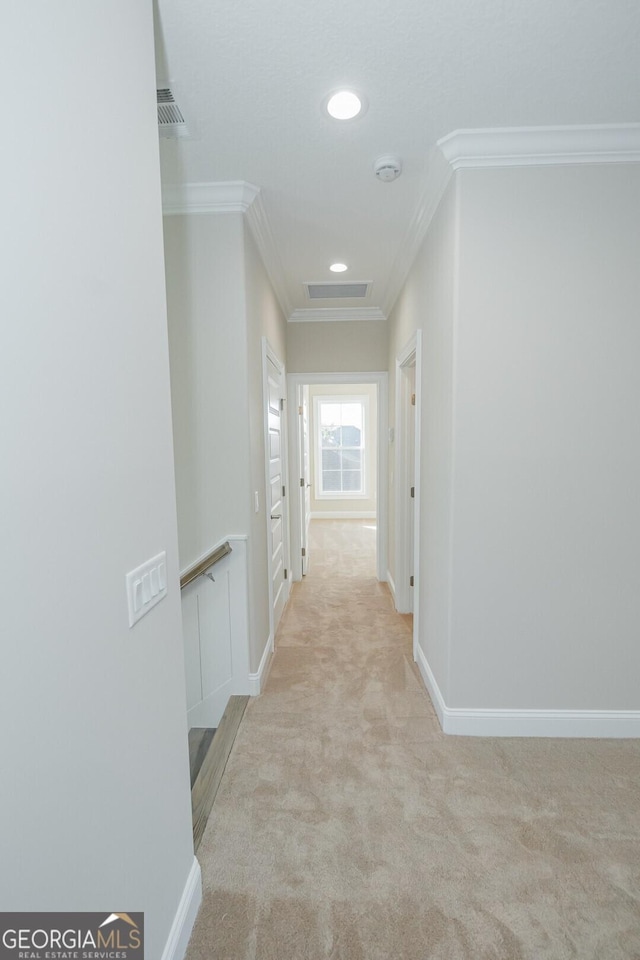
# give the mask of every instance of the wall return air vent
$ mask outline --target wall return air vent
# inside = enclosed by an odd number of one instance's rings
[[[367,282],[320,282],[305,284],[307,295],[310,300],[345,299],[363,299],[367,297],[370,284]]]
[[[157,86],[157,105],[158,127],[160,136],[167,139],[174,139],[189,136],[186,120],[182,111],[177,102],[174,92],[168,82]]]

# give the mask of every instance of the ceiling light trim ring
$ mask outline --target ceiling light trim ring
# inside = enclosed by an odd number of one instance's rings
[[[358,88],[345,85],[340,87],[335,87],[326,94],[322,102],[322,111],[325,117],[333,122],[348,124],[349,122],[359,120],[367,113],[369,104],[368,99],[364,93]],[[359,101],[360,107],[356,113],[351,115],[342,117],[334,114],[329,111],[329,105],[333,98],[341,94],[346,94],[351,95]]]

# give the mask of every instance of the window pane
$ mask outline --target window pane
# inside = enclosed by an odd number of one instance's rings
[[[336,447],[340,445],[341,427],[326,427],[326,426],[322,428],[322,436],[321,440],[323,448],[328,447]]]
[[[337,398],[318,399],[317,404],[314,408],[316,412],[316,441],[319,445],[317,464],[320,487],[319,495],[340,496],[364,495],[364,430],[365,404],[359,399],[345,397],[343,401]]]
[[[346,492],[357,492],[361,490],[361,472],[358,470],[350,470],[348,471],[344,471],[342,475],[343,479],[343,485],[342,489]]]
[[[341,466],[341,453],[337,450],[322,450],[322,467],[323,473],[329,470],[340,470]]]
[[[323,492],[341,492],[342,488],[341,485],[341,475],[340,471],[323,471],[322,478],[322,488]]]
[[[342,463],[343,469],[356,470],[360,471],[362,464],[362,452],[359,450],[344,450],[342,453]]]
[[[340,426],[342,422],[341,415],[341,409],[342,405],[338,403],[334,403],[320,402],[320,418],[322,426]]]
[[[361,447],[361,431],[358,427],[352,426],[344,426],[342,429],[342,445],[346,447]]]
[[[362,404],[358,402],[359,403],[346,403],[340,404],[341,412],[341,424],[344,426],[350,426],[355,427],[360,431],[362,428]]]

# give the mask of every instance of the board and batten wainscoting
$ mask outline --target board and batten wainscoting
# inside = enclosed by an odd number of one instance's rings
[[[248,695],[255,692],[250,676],[249,641],[247,538],[231,535],[212,548],[208,556],[221,556],[182,588],[182,612],[188,720],[189,727],[214,728],[218,726],[230,697],[239,694]],[[183,582],[198,565],[194,563],[181,577]],[[231,550],[226,555],[222,549],[227,542]]]

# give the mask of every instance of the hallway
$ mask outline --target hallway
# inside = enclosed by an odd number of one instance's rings
[[[375,527],[354,521],[312,523],[313,551],[309,577],[296,585],[279,630],[276,654],[263,696],[249,702],[198,855],[202,866],[204,897],[186,960],[475,960],[479,958],[615,960],[639,955],[637,868],[640,832],[635,814],[639,744],[633,741],[493,740],[444,736],[411,658],[411,634],[405,619],[396,614],[386,585],[372,576]]]

